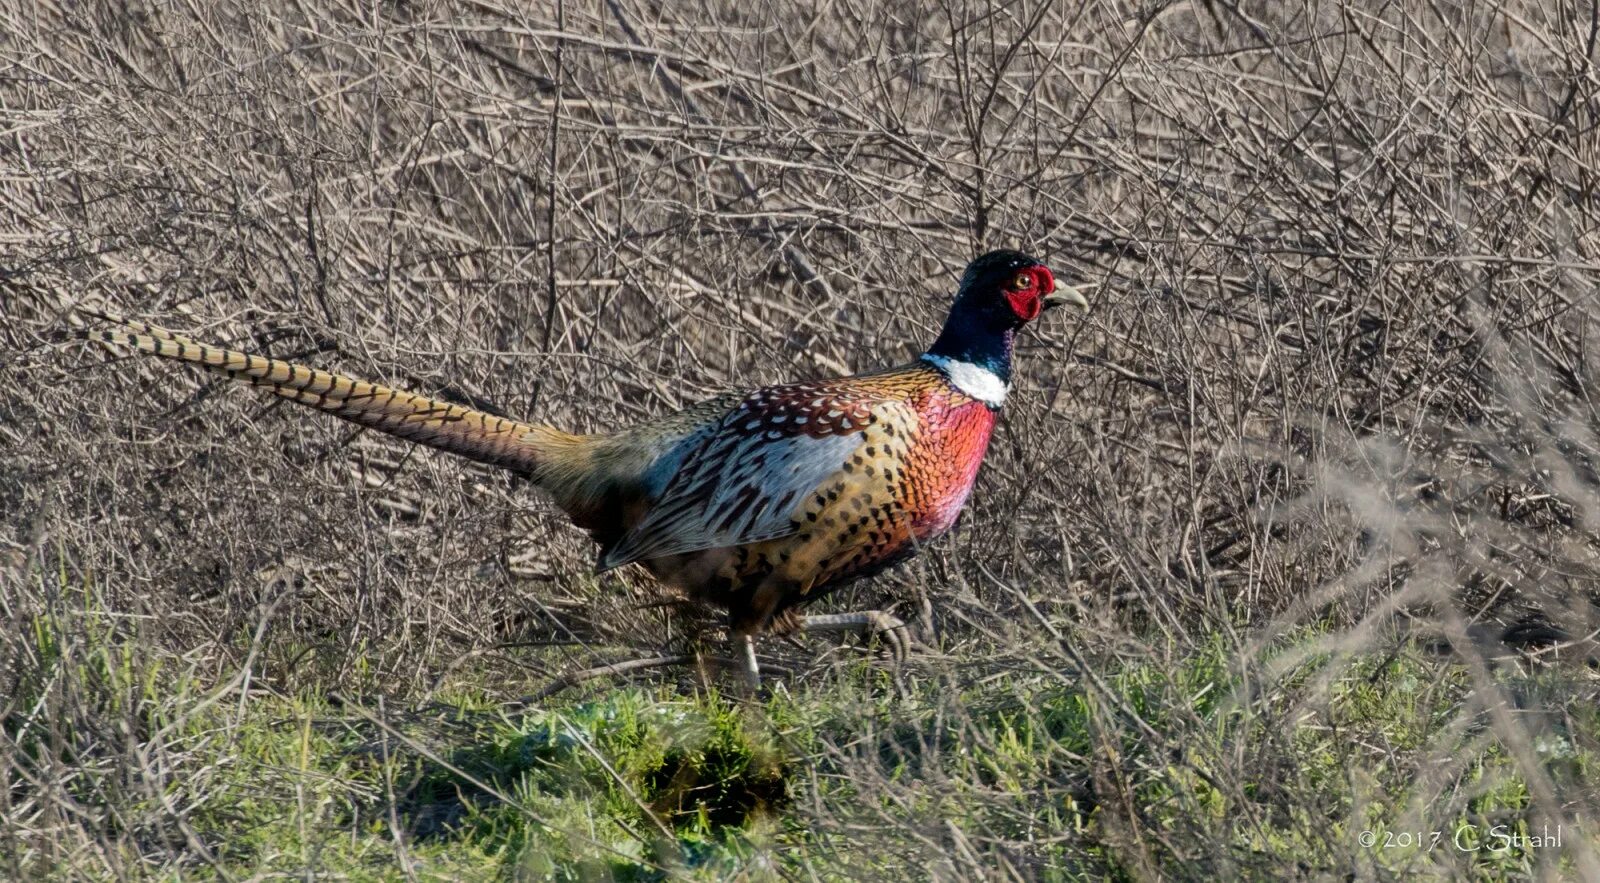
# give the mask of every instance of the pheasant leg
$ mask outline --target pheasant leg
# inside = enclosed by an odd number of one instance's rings
[[[747,634],[740,634],[733,637],[733,641],[738,649],[737,656],[744,685],[748,692],[753,695],[759,692],[760,686],[759,666],[756,658],[754,636]]]
[[[905,623],[895,616],[875,610],[850,613],[810,615],[803,618],[802,627],[805,631],[824,632],[859,632],[865,640],[875,635],[881,636],[889,646],[890,652],[896,666],[905,662],[909,655],[911,645]]]

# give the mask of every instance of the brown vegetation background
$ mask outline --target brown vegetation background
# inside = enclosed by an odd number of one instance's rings
[[[897,600],[926,646],[907,678],[969,686],[1061,672],[1082,680],[1113,660],[1178,658],[1219,640],[1245,662],[1281,636],[1312,634],[1316,652],[1385,654],[1406,634],[1489,657],[1517,650],[1581,669],[1596,622],[1595,276],[1600,267],[1595,6],[1567,3],[1141,2],[536,2],[10,3],[0,3],[0,556],[0,631],[42,602],[16,578],[26,566],[71,574],[150,642],[246,689],[317,690],[415,703],[467,682],[514,699],[571,670],[681,645],[694,617],[656,606],[642,576],[591,577],[592,548],[530,490],[492,472],[384,440],[187,371],[58,340],[85,306],[157,322],[185,333],[587,432],[621,426],[733,387],[869,369],[908,358],[932,339],[965,261],[988,247],[1021,247],[1093,288],[1087,317],[1049,317],[1021,346],[1018,385],[961,528],[899,574],[829,599],[826,610]],[[793,686],[828,684],[836,655],[765,646]],[[1596,795],[1546,784],[1538,809],[1554,820],[1595,813]],[[27,646],[0,639],[0,671],[27,667]],[[1026,847],[962,845],[990,868]],[[1525,748],[1536,735],[1501,713],[1502,739]],[[1265,763],[1262,747],[1239,746],[1240,768]],[[960,852],[935,825],[926,841]]]

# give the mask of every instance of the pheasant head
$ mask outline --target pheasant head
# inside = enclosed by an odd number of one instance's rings
[[[1041,261],[1020,252],[1000,249],[975,258],[963,275],[957,295],[941,333],[922,358],[937,366],[960,390],[998,409],[1009,391],[1015,333],[1050,308],[1070,304],[1084,309],[1089,305],[1082,292],[1071,286],[1058,286],[1053,274]]]

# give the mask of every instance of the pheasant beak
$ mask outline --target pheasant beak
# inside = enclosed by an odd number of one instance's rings
[[[1089,303],[1081,289],[1073,286],[1061,285],[1042,299],[1042,304],[1046,310],[1066,305],[1070,305],[1086,311],[1089,307]]]

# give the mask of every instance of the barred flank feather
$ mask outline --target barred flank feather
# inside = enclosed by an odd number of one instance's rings
[[[184,336],[153,325],[97,314],[101,318],[124,326],[113,330],[85,330],[78,333],[85,339],[124,347],[156,356],[201,366],[215,373],[241,380],[280,396],[385,433],[536,477],[550,448],[569,448],[579,443],[581,438],[547,427],[518,422],[457,405],[283,361],[202,344]]]

